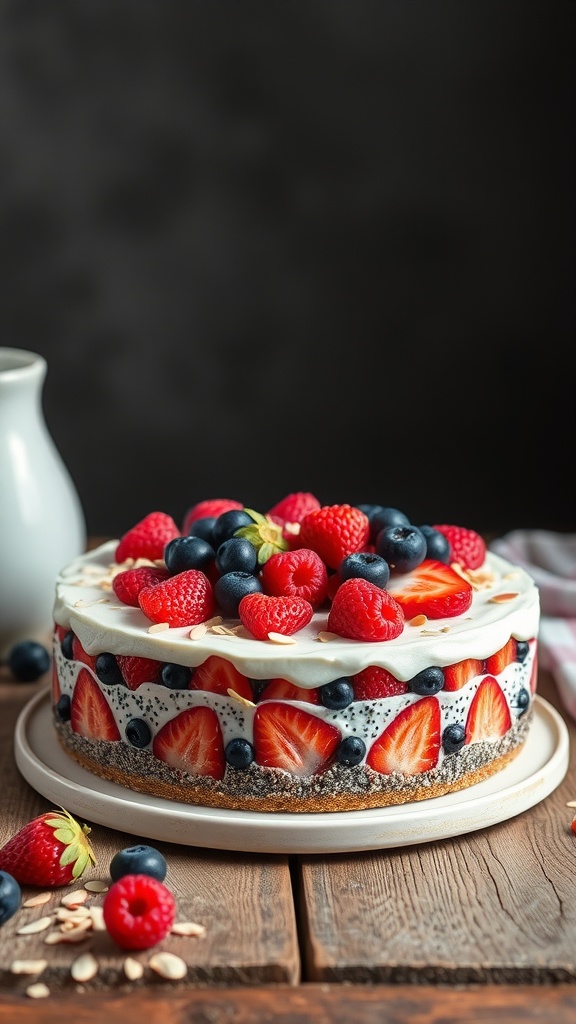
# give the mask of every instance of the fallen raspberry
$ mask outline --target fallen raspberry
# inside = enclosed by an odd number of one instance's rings
[[[110,936],[121,948],[133,950],[146,949],[156,945],[169,934],[176,915],[176,905],[173,895],[163,883],[147,874],[128,874],[113,883],[103,899],[103,915],[106,928]]]
[[[388,592],[361,578],[352,578],[341,583],[333,599],[328,619],[327,629],[343,637],[355,640],[368,642],[394,639],[402,632],[405,620],[401,607]]]
[[[132,569],[128,569],[117,574],[112,581],[113,592],[124,603],[133,607],[139,607],[138,596],[143,589],[167,579],[170,575],[167,569],[150,566],[144,566]]]
[[[300,548],[296,550],[273,554],[264,565],[261,572],[260,579],[265,593],[274,596],[294,596],[304,598],[316,608],[322,604],[327,596],[328,578],[325,564],[317,553],[307,548]]]
[[[307,514],[302,521],[299,536],[299,547],[308,547],[317,552],[329,568],[337,569],[343,559],[348,555],[365,549],[369,536],[369,519],[361,510],[347,504],[322,507]]]
[[[292,635],[310,622],[313,614],[313,607],[306,599],[298,597],[273,596],[257,593],[244,595],[239,604],[239,616],[243,624],[257,640],[267,640],[269,632],[274,632],[286,635]]]
[[[474,530],[459,526],[442,524],[433,526],[433,528],[444,535],[450,544],[450,560],[459,564],[466,569],[478,569],[483,563],[486,556],[486,545],[482,537]]]
[[[173,628],[199,624],[214,615],[215,604],[212,585],[203,572],[194,568],[177,574],[162,582],[142,590],[139,596],[139,604],[145,615],[154,623],[166,623]]]
[[[115,554],[115,560],[120,563],[129,558],[146,558],[152,560],[162,559],[165,545],[170,541],[180,536],[180,532],[173,518],[165,512],[156,511],[150,513],[124,534],[118,543]]]

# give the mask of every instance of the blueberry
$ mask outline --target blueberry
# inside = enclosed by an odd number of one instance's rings
[[[206,517],[195,520],[188,529],[188,534],[199,537],[208,542],[213,548],[213,528],[216,521],[216,517]]]
[[[236,571],[223,574],[216,582],[214,588],[214,595],[217,603],[224,616],[233,618],[238,617],[238,606],[241,600],[246,594],[262,592],[262,585],[256,577],[249,573]]]
[[[518,717],[521,717],[526,711],[530,703],[530,695],[529,691],[525,688],[521,688],[517,695],[516,699],[516,703],[518,708]]]
[[[163,855],[155,848],[148,845],[140,844],[122,850],[116,853],[111,860],[109,869],[111,878],[114,882],[128,874],[144,874],[153,878],[160,882],[164,881],[167,871],[167,864]]]
[[[13,646],[8,655],[8,665],[16,680],[26,682],[34,681],[50,669],[51,659],[49,653],[43,645],[31,640],[23,640]]]
[[[397,525],[383,528],[378,534],[376,542],[377,553],[387,561],[391,569],[398,573],[408,572],[417,567],[425,559],[427,544],[423,533],[416,527],[409,525]]]
[[[430,525],[420,525],[418,528],[423,534],[426,540],[426,558],[436,560],[448,565],[450,561],[450,544],[448,540],[440,531],[436,530]]]
[[[123,677],[115,656],[110,653],[103,653],[97,656],[95,666],[96,674],[100,681],[107,685],[125,685]]]
[[[341,741],[336,751],[336,760],[340,763],[349,766],[353,766],[359,764],[363,759],[366,753],[366,746],[364,742],[360,737],[354,736],[349,736]]]
[[[331,710],[340,710],[345,708],[351,704],[354,699],[354,690],[350,680],[346,677],[340,677],[324,685],[319,688],[319,699],[323,706]]]
[[[526,641],[517,641],[516,657],[516,661],[522,663],[526,660],[529,652],[529,643]]]
[[[429,696],[437,693],[444,687],[444,673],[441,667],[430,666],[418,673],[408,681],[408,687],[412,692],[422,696]]]
[[[145,721],[138,718],[134,718],[129,721],[125,728],[125,735],[129,742],[134,746],[140,748],[146,747],[150,743],[151,737],[151,730]]]
[[[176,690],[183,689],[188,689],[192,675],[191,668],[173,663],[165,663],[161,671],[160,678],[161,683],[168,688]]]
[[[338,574],[342,581],[352,578],[363,578],[381,589],[385,589],[389,581],[390,571],[388,564],[380,555],[364,552],[358,552],[349,555],[342,560],[338,569]]]
[[[227,762],[234,767],[240,769],[248,767],[254,760],[254,749],[248,740],[239,737],[230,740],[225,749],[225,757]]]
[[[192,535],[172,539],[164,548],[164,560],[169,571],[174,574],[192,569],[205,570],[214,559],[215,555],[213,547],[201,537]]]
[[[373,543],[382,529],[394,526],[410,526],[410,520],[404,512],[394,507],[387,507],[379,505],[369,517],[370,521],[370,532]]]
[[[253,574],[257,568],[258,560],[258,554],[256,548],[245,538],[232,537],[222,543],[216,551],[216,568],[221,575],[231,572],[241,572]]]
[[[65,722],[70,720],[71,714],[71,700],[69,694],[62,694],[56,704],[56,713],[61,722]]]
[[[448,754],[457,753],[464,746],[465,740],[465,729],[461,724],[455,723],[445,728],[442,735],[442,743],[444,751]]]
[[[17,911],[20,908],[22,896],[20,886],[14,877],[6,871],[0,870],[0,926],[10,919]]]
[[[61,642],[61,651],[64,657],[68,660],[73,660],[73,646],[74,634],[72,630],[69,630],[64,636]]]
[[[221,514],[217,519],[213,529],[213,537],[214,545],[216,550],[224,541],[230,539],[234,534],[236,530],[246,526],[254,526],[254,521],[250,515],[243,510],[229,510]]]

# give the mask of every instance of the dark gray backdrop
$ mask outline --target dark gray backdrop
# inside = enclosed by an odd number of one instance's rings
[[[98,0],[11,0],[0,7],[0,343],[37,350],[49,360],[43,401],[48,425],[77,485],[91,533],[118,535],[153,508],[181,517],[202,496],[233,497],[263,511],[290,490],[313,490],[323,502],[372,500],[401,507],[417,522],[453,521],[496,533],[522,525],[576,530],[574,475],[574,388],[569,359],[574,343],[574,2],[553,0],[363,0],[287,2]]]

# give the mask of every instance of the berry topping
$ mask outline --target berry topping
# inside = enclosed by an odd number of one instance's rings
[[[298,686],[283,678],[273,678],[268,681],[261,692],[258,699],[260,701],[273,699],[282,700],[299,701],[314,704],[319,704],[318,689],[310,689]]]
[[[359,737],[351,735],[342,740],[336,751],[336,761],[346,766],[353,766],[359,764],[364,758],[366,754],[366,746],[363,740]]]
[[[79,672],[71,701],[70,714],[70,721],[72,729],[77,733],[90,739],[116,741],[120,739],[120,734],[112,711],[98,685],[88,670],[83,668]]]
[[[214,596],[217,604],[223,615],[229,618],[239,618],[239,602],[248,594],[262,593],[262,585],[259,579],[250,573],[241,571],[232,571],[226,573],[216,580],[214,587]]]
[[[216,655],[212,655],[196,668],[194,669],[189,686],[190,689],[201,690],[227,696],[229,688],[233,690],[240,696],[248,700],[252,700],[252,690],[248,678],[244,675],[228,660]]]
[[[139,604],[145,615],[154,623],[168,623],[171,628],[196,625],[210,618],[214,612],[214,598],[212,586],[202,571],[195,569],[190,569],[171,577],[167,580],[145,589],[139,594]]]
[[[138,844],[119,851],[114,855],[110,863],[110,875],[113,882],[128,874],[144,874],[154,878],[158,881],[163,882],[167,873],[167,864],[163,855],[154,847],[143,844]]]
[[[447,691],[455,691],[460,689],[473,678],[483,673],[483,662],[477,659],[464,659],[464,660],[444,668],[444,689]]]
[[[257,640],[268,640],[268,633],[275,632],[284,635],[291,635],[304,627],[311,621],[313,614],[313,607],[306,599],[298,597],[279,597],[253,593],[245,596],[241,599],[238,610],[240,618],[244,626]]]
[[[38,642],[31,640],[24,640],[15,644],[8,653],[8,665],[14,677],[19,681],[26,682],[35,681],[50,669],[51,661],[50,655],[44,646]]]
[[[193,535],[178,537],[168,543],[164,550],[164,558],[167,568],[173,575],[190,569],[205,570],[214,561],[215,553],[211,545],[203,538]]]
[[[256,571],[258,563],[258,552],[250,541],[241,537],[232,537],[222,543],[216,553],[216,568],[221,575],[231,572],[239,572],[252,574]]]
[[[441,717],[440,706],[436,697],[424,697],[402,710],[375,742],[368,753],[367,764],[382,775],[397,772],[408,775],[413,775],[430,770],[437,764],[440,747],[440,735]]]
[[[20,886],[14,877],[6,871],[0,871],[0,926],[10,919],[20,908],[22,896]]]
[[[454,723],[446,727],[442,734],[442,745],[446,754],[451,754],[459,752],[465,744],[466,735],[464,726],[459,723]]]
[[[393,639],[401,634],[404,626],[404,617],[401,607],[388,592],[363,579],[354,578],[344,581],[336,591],[330,610],[327,626],[328,630],[350,639],[361,641],[375,642]]]
[[[418,528],[423,534],[426,540],[426,559],[434,559],[447,564],[451,561],[451,553],[450,544],[447,538],[440,531],[429,525],[420,525]]]
[[[244,510],[250,517],[251,523],[241,527],[235,531],[235,536],[246,539],[254,546],[258,554],[258,564],[263,565],[273,554],[288,549],[288,542],[283,538],[282,528],[269,517],[250,509]],[[218,523],[214,528],[217,529]]]
[[[135,690],[144,683],[157,682],[161,671],[163,663],[156,660],[142,657],[118,655],[117,660],[118,665],[125,683],[129,689]]]
[[[418,673],[408,681],[408,686],[411,691],[421,696],[429,696],[437,693],[444,687],[444,674],[442,668],[434,666],[429,666]]]
[[[463,568],[473,570],[479,568],[484,562],[486,555],[486,545],[482,537],[474,530],[458,526],[444,524],[440,525],[434,524],[434,528],[446,537],[450,545],[450,560],[459,563]]]
[[[349,706],[354,699],[354,690],[350,680],[346,677],[341,677],[327,683],[319,688],[319,699],[321,704],[325,707],[331,710],[340,710]]]
[[[473,591],[471,585],[449,566],[435,560],[425,560],[409,573],[392,576],[387,589],[401,607],[407,620],[421,614],[433,619],[455,616],[466,612],[472,603]]]
[[[343,559],[338,569],[338,575],[341,581],[352,578],[360,578],[365,579],[382,589],[386,588],[390,575],[390,569],[386,560],[376,553],[364,552],[356,552]]]
[[[396,508],[377,505],[371,508],[369,515],[370,525],[370,535],[372,540],[376,541],[378,535],[383,529],[396,526],[411,526],[410,521],[407,515],[402,511]]]
[[[164,884],[153,877],[144,873],[124,875],[112,884],[104,898],[102,909],[106,928],[113,941],[123,949],[132,950],[147,949],[156,945],[169,934],[176,915],[176,905],[173,895]]]
[[[264,592],[272,596],[292,596],[304,598],[315,608],[319,607],[324,601],[327,595],[328,581],[326,566],[318,554],[309,548],[304,548],[278,553],[271,556],[262,568],[261,579]]]
[[[495,740],[505,735],[511,726],[511,718],[505,695],[496,680],[491,676],[486,676],[480,684],[470,706],[466,723],[466,743]]]
[[[163,725],[153,741],[153,752],[156,757],[176,769],[194,775],[209,776],[218,780],[224,777],[225,765],[223,741],[217,714],[208,706],[196,706],[184,710]]]
[[[282,769],[300,777],[314,775],[326,769],[332,761],[341,739],[340,731],[332,725],[302,709],[286,703],[270,701],[258,706],[254,718],[254,743],[256,760],[260,765]]]
[[[236,737],[229,741],[225,749],[225,756],[227,763],[236,768],[241,769],[247,768],[254,760],[254,749],[251,743],[247,740],[240,737]]]
[[[157,511],[150,513],[122,536],[116,548],[115,557],[116,562],[120,563],[129,558],[146,558],[152,561],[163,558],[165,545],[174,538],[180,536],[180,532],[173,518],[166,513]]]
[[[205,499],[193,505],[186,513],[183,524],[183,533],[190,533],[190,529],[191,525],[201,519],[210,518],[216,519],[225,512],[232,510],[242,510],[243,504],[233,499],[219,498],[213,499]]]
[[[320,509],[321,505],[320,501],[310,492],[296,492],[288,495],[283,499],[277,503],[268,511],[267,515],[282,525],[286,523],[301,523],[304,517],[309,513]]]
[[[337,569],[343,559],[349,555],[365,548],[369,537],[369,519],[361,510],[347,504],[340,505],[324,506],[307,514],[302,521],[299,536],[299,545],[315,550],[329,568]]]
[[[392,571],[398,573],[407,573],[423,562],[426,556],[426,539],[417,527],[410,525],[394,525],[383,528],[378,535],[376,542],[376,549],[378,554],[385,559]]]
[[[66,885],[78,879],[89,865],[96,863],[88,836],[90,828],[77,822],[64,808],[40,814],[23,826],[0,850],[0,870],[7,872],[21,885],[52,887]]]
[[[212,531],[212,540],[215,551],[223,543],[235,535],[236,531],[244,527],[250,526],[254,526],[255,522],[249,510],[242,508],[237,510],[231,510],[224,512],[217,518]]]
[[[369,666],[351,678],[355,696],[355,700],[374,700],[399,695],[408,692],[408,684],[395,678],[388,670],[379,666]]]
[[[168,570],[159,567],[147,566],[124,570],[116,574],[112,582],[113,591],[122,602],[133,607],[139,607],[138,596],[144,588],[152,586],[165,580],[170,576]]]

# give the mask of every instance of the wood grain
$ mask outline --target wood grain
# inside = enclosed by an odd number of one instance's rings
[[[573,812],[565,804],[576,797],[576,731],[572,722],[572,761],[564,783],[546,800],[510,821],[452,840],[353,856],[301,857],[299,867],[301,930],[304,946],[304,979],[314,981],[442,983],[500,982],[517,983],[576,981],[576,906],[574,881],[576,847],[570,828]],[[550,695],[551,680],[547,679],[540,692]]]

